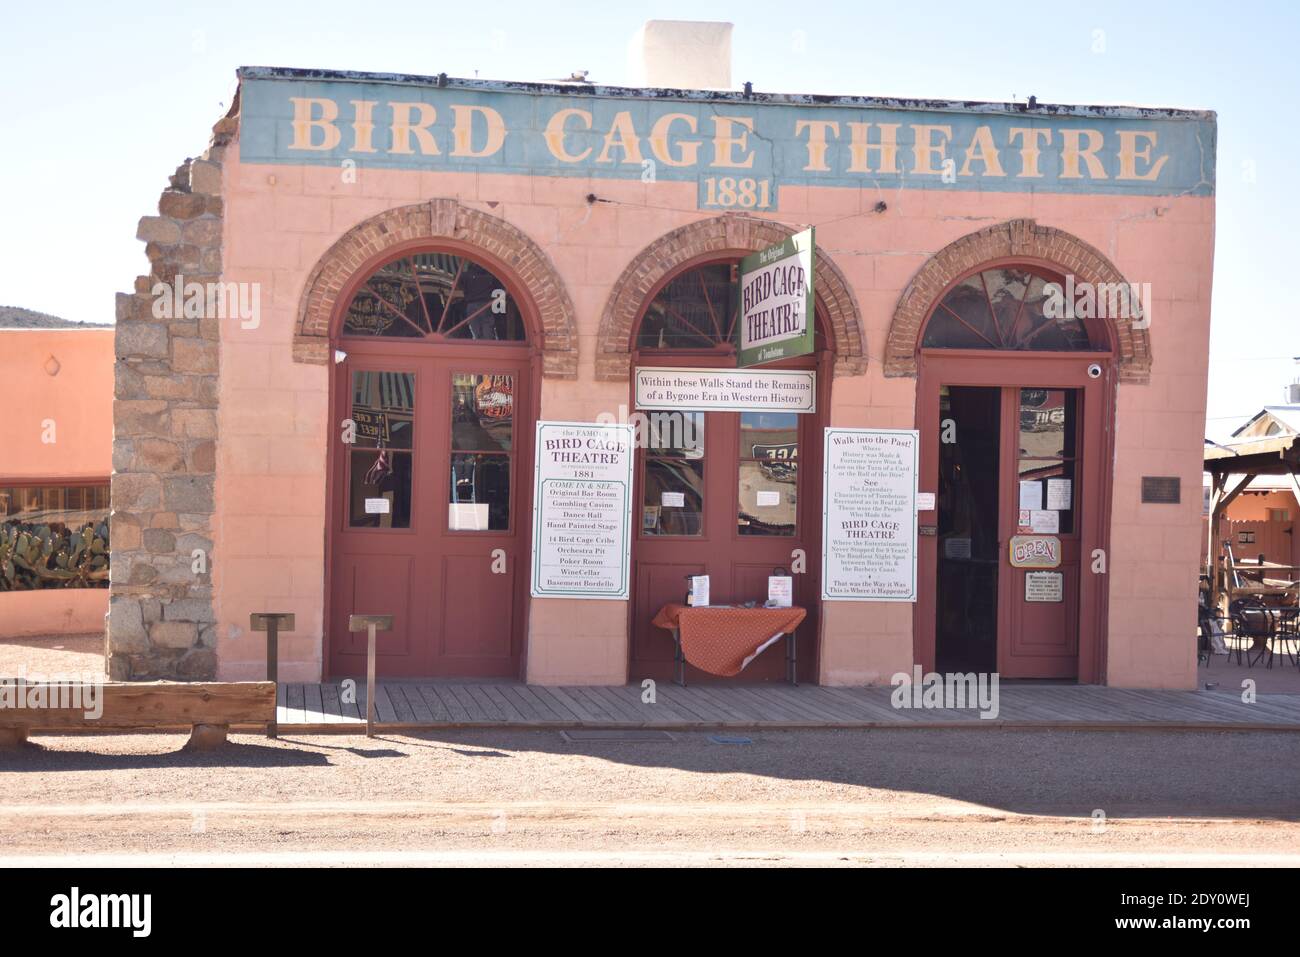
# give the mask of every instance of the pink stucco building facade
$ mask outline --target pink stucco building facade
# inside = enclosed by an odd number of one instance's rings
[[[695,94],[246,69],[237,106],[218,124],[212,150],[178,171],[157,215],[141,222],[154,271],[120,301],[114,521],[167,531],[172,554],[114,554],[115,676],[210,674],[236,681],[264,674],[264,636],[248,631],[250,612],[294,612],[297,628],[281,639],[281,678],[312,681],[345,673],[343,613],[376,611],[357,596],[376,587],[405,619],[391,652],[395,673],[455,674],[456,661],[479,662],[497,639],[518,646],[500,658],[511,675],[538,684],[618,684],[656,674],[645,609],[659,601],[647,529],[655,515],[641,458],[628,599],[534,598],[528,584],[534,422],[596,422],[634,404],[628,379],[638,367],[676,365],[641,334],[653,303],[693,268],[734,261],[802,229],[816,228],[818,353],[808,360],[822,399],[798,449],[806,461],[824,428],[918,430],[920,492],[937,494],[936,507],[917,510],[917,593],[912,601],[821,600],[818,587],[822,476],[801,473],[797,493],[811,525],[793,535],[809,553],[808,679],[828,685],[887,684],[892,674],[958,660],[943,604],[996,605],[986,639],[994,668],[1027,676],[1050,656],[1078,681],[1144,688],[1192,688],[1201,523],[1200,481],[1214,241],[1213,114],[1090,108],[785,98]],[[465,372],[506,377],[515,405],[510,528],[524,538],[499,546],[519,571],[489,578],[448,538],[420,533],[420,495],[444,496],[445,474],[425,470],[449,407],[430,386]],[[353,347],[346,331],[364,282],[387,264],[443,254],[479,264],[502,282],[525,330],[518,347],[464,342],[432,333],[408,362],[401,339]],[[338,439],[361,374],[405,374],[417,364],[412,529],[380,525],[399,545],[370,552],[348,537],[354,451]],[[1059,510],[1065,597],[1021,610],[1019,571],[1001,562],[999,583],[980,585],[967,569],[985,537],[1000,557],[1024,516],[1005,513],[1033,466],[1076,497]],[[1012,344],[1020,324],[988,288],[1026,290],[1055,276],[1148,285],[1142,315],[1078,323],[1079,355]],[[925,344],[948,295],[979,282],[987,291],[992,326],[963,312],[959,321],[991,338],[963,359],[954,343]],[[153,306],[176,278],[238,285],[250,310],[159,318]],[[994,491],[959,484],[979,467],[980,443],[946,452],[938,434],[952,419],[1001,449]],[[1026,447],[1039,391],[1066,439],[1036,466]],[[768,182],[771,195],[720,206],[718,176]],[[961,524],[980,495],[993,495],[1004,511],[981,532]],[[1014,665],[1038,627],[1074,637]],[[166,470],[141,460],[159,441],[176,451]],[[1142,480],[1155,477],[1182,494],[1151,501]],[[452,500],[460,460],[453,427]],[[705,468],[734,469],[710,450]],[[124,394],[122,378],[152,380]],[[688,562],[665,550],[656,563]],[[416,608],[427,590],[438,608]]]
[[[111,470],[112,408],[106,397],[111,395],[114,365],[112,329],[91,327],[82,329],[0,329],[0,376],[10,409],[0,424],[0,521],[43,523],[100,511],[94,508],[83,509],[84,500],[106,485]],[[60,588],[0,590],[0,634],[1,638],[100,632],[108,606],[107,588]]]

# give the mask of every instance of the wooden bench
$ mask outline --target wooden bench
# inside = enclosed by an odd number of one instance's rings
[[[276,683],[268,681],[256,682],[106,682],[96,687],[100,717],[87,717],[85,706],[63,707],[26,707],[31,689],[43,688],[48,702],[84,702],[91,700],[76,683],[32,682],[19,686],[25,692],[19,707],[8,706],[14,699],[0,696],[0,747],[20,747],[33,730],[73,730],[91,732],[102,730],[191,728],[189,747],[203,750],[224,744],[231,725],[266,725],[276,718]]]

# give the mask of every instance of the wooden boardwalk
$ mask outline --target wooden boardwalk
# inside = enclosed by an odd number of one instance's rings
[[[977,709],[895,709],[891,704],[892,688],[841,688],[771,684],[758,686],[657,684],[654,703],[643,703],[640,686],[553,687],[504,682],[440,681],[382,681],[376,691],[377,724],[388,730],[460,728],[654,729],[671,730],[839,728],[1000,728],[1266,730],[1300,731],[1300,694],[1265,694],[1246,704],[1237,692],[1145,691],[1093,686],[1002,684],[997,717],[983,719]],[[278,721],[286,732],[354,732],[365,723],[365,681],[358,681],[354,704],[339,683],[281,684],[278,689]]]

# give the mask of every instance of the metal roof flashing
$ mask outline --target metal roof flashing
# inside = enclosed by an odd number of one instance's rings
[[[285,67],[241,66],[236,71],[239,80],[264,80],[379,83],[400,86],[423,86],[489,92],[508,92],[561,97],[585,97],[796,106],[831,106],[942,112],[1104,118],[1152,118],[1217,122],[1216,111],[1119,105],[1080,105],[1037,103],[1017,103],[861,96],[625,87],[595,84],[491,80],[409,74]]]

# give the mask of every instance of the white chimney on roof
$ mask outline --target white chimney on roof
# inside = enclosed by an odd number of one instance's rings
[[[1285,404],[1292,405],[1300,405],[1300,376],[1292,382],[1286,385],[1284,389]],[[1300,357],[1294,357],[1295,362],[1300,366]]]
[[[647,20],[637,32],[629,45],[629,84],[638,87],[662,87],[684,89],[731,90],[731,39],[733,24],[726,22]]]

